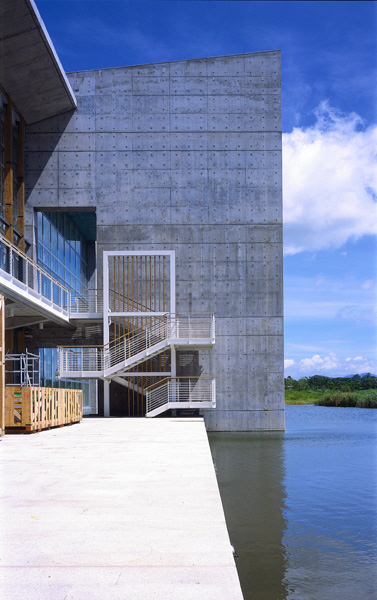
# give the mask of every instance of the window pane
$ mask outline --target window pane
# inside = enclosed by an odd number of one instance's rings
[[[59,261],[64,264],[64,239],[62,235],[60,234],[58,234],[58,253]]]
[[[51,270],[54,277],[57,278],[58,276],[58,263],[57,259],[52,256],[51,261]]]
[[[51,257],[50,253],[46,250],[44,248],[43,255],[43,263],[45,267],[50,267],[51,263]]]
[[[51,226],[51,249],[52,249],[54,253],[56,248],[57,248],[58,242],[58,234],[57,229],[53,226]]]
[[[75,270],[75,253],[73,249],[74,248],[70,248],[70,262],[69,267],[70,271],[74,274]]]
[[[44,351],[44,359],[45,363],[44,368],[44,375],[46,379],[50,379],[51,377],[51,371],[52,367],[51,358],[51,349],[49,348],[45,348]]]
[[[41,212],[37,212],[37,241],[42,242],[42,216],[43,216]]]
[[[43,243],[45,247],[50,248],[50,223],[46,216],[44,214],[43,217]]]

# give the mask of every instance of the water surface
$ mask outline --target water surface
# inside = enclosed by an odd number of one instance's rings
[[[371,600],[377,598],[377,474],[376,467],[377,411],[368,409],[319,407],[309,406],[286,406],[286,433],[212,433],[209,437],[231,540],[239,556],[236,561],[245,600],[350,600],[356,598]]]

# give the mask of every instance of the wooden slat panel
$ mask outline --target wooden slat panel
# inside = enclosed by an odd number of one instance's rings
[[[82,418],[82,391],[62,389],[33,387],[7,386],[5,389],[5,428],[13,429],[24,429],[27,431],[36,431],[47,428],[79,422]]]

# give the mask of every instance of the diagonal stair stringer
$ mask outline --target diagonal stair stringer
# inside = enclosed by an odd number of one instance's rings
[[[130,369],[161,353],[172,346],[181,347],[188,347],[192,348],[196,347],[201,348],[210,348],[214,345],[210,339],[197,339],[193,340],[178,338],[173,339],[165,339],[154,345],[124,360],[120,361],[116,364],[108,368],[105,368],[103,376],[111,379],[115,375],[120,375],[127,372]]]

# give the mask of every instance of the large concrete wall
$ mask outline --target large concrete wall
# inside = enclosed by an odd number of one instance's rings
[[[177,310],[184,312],[214,311],[216,315],[217,335],[215,350],[201,358],[205,371],[217,376],[217,409],[206,414],[207,428],[213,430],[283,429],[284,423],[282,252],[281,126],[280,53],[276,51],[75,73],[68,75],[79,105],[77,112],[44,121],[29,128],[27,138],[28,224],[32,223],[32,208],[57,205],[63,209],[96,206],[99,260],[102,250],[174,249],[177,257]]]

